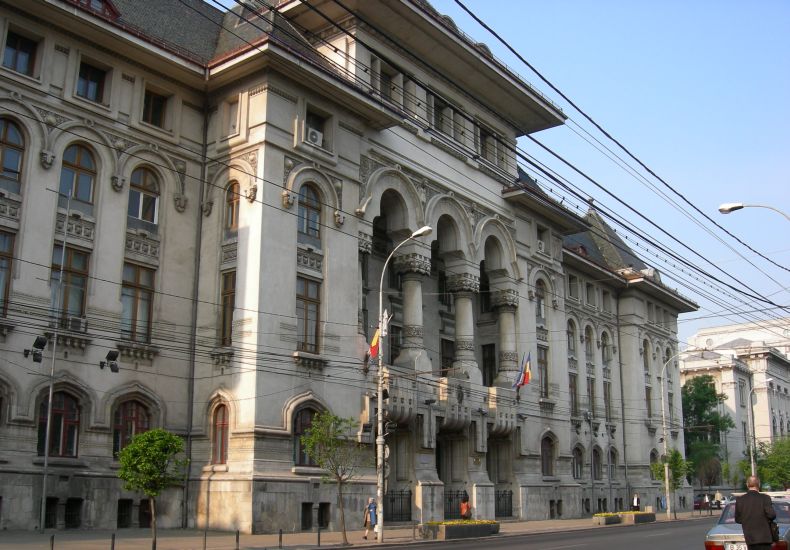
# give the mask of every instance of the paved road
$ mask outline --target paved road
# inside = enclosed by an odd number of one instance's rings
[[[430,546],[430,550],[437,550],[451,547],[455,550],[479,550],[482,546],[487,550],[525,549],[533,550],[692,550],[704,548],[704,535],[715,522],[717,518],[703,520],[680,522],[645,524],[612,528],[546,533],[531,535],[516,535],[488,539],[469,541],[460,540],[444,543],[436,543]]]

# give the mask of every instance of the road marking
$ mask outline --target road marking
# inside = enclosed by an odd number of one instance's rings
[[[588,546],[588,544],[575,544],[573,545],[558,546],[552,547],[548,547],[544,550],[557,550],[569,548],[573,548],[585,546]]]
[[[644,535],[645,538],[660,536],[664,536],[667,534],[662,532],[663,533],[659,533]]]

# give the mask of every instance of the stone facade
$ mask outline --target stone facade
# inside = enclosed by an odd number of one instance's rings
[[[190,465],[186,481],[159,498],[159,525],[266,532],[340,527],[336,494],[298,444],[316,410],[359,420],[358,440],[374,449],[376,369],[365,354],[379,317],[379,298],[392,318],[381,348],[385,362],[388,463],[385,521],[432,521],[455,515],[457,495],[469,494],[475,517],[577,517],[599,510],[621,510],[634,490],[651,506],[663,489],[648,472],[660,449],[662,367],[667,364],[665,389],[672,446],[683,448],[675,348],[678,314],[697,307],[670,288],[618,238],[593,209],[581,218],[552,201],[515,163],[516,137],[562,124],[565,115],[420,0],[351,2],[354,16],[325,3],[332,26],[295,1],[261,14],[242,7],[226,13],[196,2],[196,11],[170,0],[30,1],[22,8],[0,4],[4,51],[0,99],[5,173],[0,178],[0,270],[5,298],[0,328],[0,528],[37,528],[46,460],[45,526],[112,528],[147,524],[145,501],[121,488],[115,455],[140,430],[159,426],[184,436]],[[345,510],[360,510],[377,485],[370,467],[346,489]],[[424,224],[433,227],[431,235],[408,240],[384,272],[384,261],[393,248]],[[528,356],[533,380],[517,391],[511,386]],[[49,450],[44,452],[50,386],[54,392]],[[30,346],[38,335],[47,338],[43,351]]]

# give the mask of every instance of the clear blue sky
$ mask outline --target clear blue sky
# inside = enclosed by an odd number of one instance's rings
[[[766,204],[790,213],[790,0],[665,0],[657,1],[607,0],[463,0],[465,5],[503,37],[545,77],[660,176],[714,220],[761,253],[790,268],[790,222],[771,210],[750,208],[723,217],[716,209],[723,202]],[[708,222],[703,222],[716,236],[707,233],[638,180],[598,152],[572,131],[574,121],[613,148],[590,124],[451,0],[431,0],[436,9],[452,18],[463,32],[488,45],[494,54],[561,107],[572,123],[536,135],[547,145],[719,267],[778,304],[790,304],[790,274],[755,255]],[[680,317],[679,338],[683,341],[701,327],[754,320],[738,314],[716,315],[723,310],[697,291],[685,287],[670,274],[675,269],[636,246],[637,253],[662,272],[663,281],[699,303],[701,311]],[[740,286],[645,223],[589,183],[523,140],[521,145],[605,206],[611,208],[676,252],[735,286]],[[730,297],[722,290],[703,285],[704,276],[691,280],[727,302],[725,308],[758,309],[769,307],[742,296]],[[762,311],[761,316],[790,316],[790,312]],[[651,178],[650,182],[668,193],[664,186]]]
[[[741,202],[771,205],[790,214],[790,4],[787,0],[619,1],[610,0],[580,1],[463,0],[464,4],[493,29],[561,91],[672,186],[726,229],[781,265],[790,268],[790,221],[767,209],[745,209],[723,217],[716,209],[721,202]],[[790,272],[774,267],[716,229],[715,234],[736,249],[728,249],[576,135],[568,126],[537,134],[539,139],[710,260],[778,304],[790,304]],[[432,0],[435,9],[452,17],[461,30],[490,47],[493,53],[563,108],[570,118],[592,132],[592,126],[451,0]],[[680,317],[679,336],[682,341],[702,327],[750,320],[736,315],[695,320],[683,319],[721,312],[721,308],[692,290],[678,288],[701,305],[700,312]],[[646,224],[554,160],[545,161],[597,199],[646,229]],[[676,288],[681,284],[669,278],[671,268],[637,248],[641,256],[663,272],[665,282]],[[672,243],[670,247],[701,266],[704,262]],[[725,296],[727,303],[744,308],[761,307],[759,303],[742,304]],[[523,148],[541,158],[534,144],[522,140]],[[767,276],[748,264],[738,253],[753,261]]]

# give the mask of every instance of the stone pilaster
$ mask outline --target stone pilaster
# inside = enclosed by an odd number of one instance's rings
[[[432,369],[427,355],[424,351],[423,322],[422,281],[423,277],[430,274],[430,258],[423,255],[418,252],[409,252],[395,257],[393,268],[402,274],[403,296],[403,341],[400,354],[393,361],[395,365],[412,367],[419,372],[426,372]]]
[[[515,330],[516,311],[518,306],[518,293],[513,289],[495,290],[492,294],[492,305],[496,308],[498,316],[499,342],[499,370],[494,384],[500,387],[511,387],[519,368]]]
[[[455,349],[456,355],[451,376],[468,379],[473,383],[482,384],[482,375],[476,362],[474,351],[475,345],[473,306],[473,294],[479,292],[479,277],[468,271],[455,273],[448,278],[448,290],[454,293],[455,315]]]

